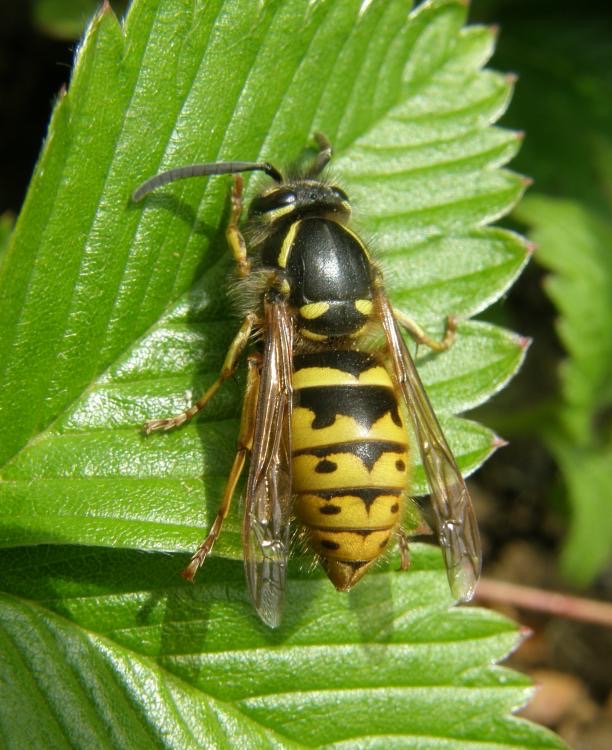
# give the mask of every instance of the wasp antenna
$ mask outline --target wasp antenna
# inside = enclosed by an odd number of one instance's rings
[[[323,134],[319,132],[315,132],[314,137],[319,147],[319,151],[307,173],[307,177],[315,177],[321,173],[332,157],[332,145],[328,138]]]
[[[132,196],[133,202],[138,202],[149,193],[162,186],[174,181],[199,176],[207,176],[229,174],[251,171],[263,171],[278,183],[283,183],[283,176],[274,166],[266,162],[236,162],[224,162],[197,164],[188,165],[172,169],[154,176],[142,183],[134,192]]]

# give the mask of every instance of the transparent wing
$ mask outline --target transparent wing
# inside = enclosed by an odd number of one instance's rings
[[[443,552],[451,591],[457,600],[468,601],[472,598],[481,571],[481,553],[479,531],[471,500],[465,483],[430,403],[410,354],[403,339],[389,302],[381,289],[377,294],[377,302],[382,324],[388,343],[395,377],[405,399],[408,411],[412,421],[422,460],[431,491],[432,504],[438,525],[438,535]]]
[[[257,404],[250,468],[247,484],[243,531],[243,540],[245,573],[250,596],[261,619],[270,627],[277,627],[280,623],[288,557],[291,492],[291,443],[290,436],[292,357],[292,323],[284,301],[265,302],[265,348]]]

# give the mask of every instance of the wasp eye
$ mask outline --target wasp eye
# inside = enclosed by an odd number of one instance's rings
[[[335,186],[331,188],[333,194],[342,201],[349,203],[349,199],[347,195],[343,190]]]
[[[264,214],[284,207],[293,205],[297,199],[296,193],[289,189],[281,188],[270,193],[256,197],[252,202],[250,212],[252,214]]]
[[[277,206],[285,206],[290,205],[296,202],[297,198],[296,193],[291,190],[286,189],[277,191],[274,196],[275,200]]]

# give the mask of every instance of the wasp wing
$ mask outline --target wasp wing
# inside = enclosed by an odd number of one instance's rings
[[[457,600],[468,601],[472,598],[481,571],[481,552],[478,526],[468,490],[425,391],[411,356],[404,341],[390,304],[383,291],[379,290],[377,294],[378,309],[390,352],[394,374],[405,400],[413,425],[423,464],[431,492],[432,503],[438,526],[438,535],[443,552],[451,591]]]
[[[243,524],[243,541],[245,572],[249,593],[255,608],[263,621],[270,627],[277,627],[280,621],[288,558],[291,493],[291,439],[290,435],[292,358],[292,322],[285,301],[265,302],[265,347],[257,403],[250,468],[247,484],[245,510]]]

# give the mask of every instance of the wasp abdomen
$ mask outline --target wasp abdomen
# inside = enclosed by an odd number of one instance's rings
[[[330,350],[294,356],[292,433],[293,437],[293,490],[296,496],[295,512],[306,532],[310,546],[319,555],[330,578],[338,589],[346,590],[359,580],[368,567],[384,552],[402,516],[409,464],[407,437],[394,388],[388,372],[375,355],[358,351]]]

